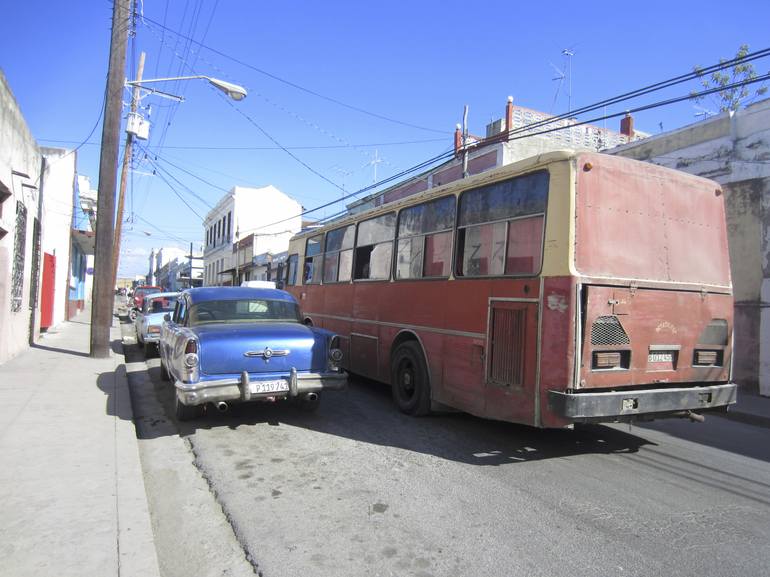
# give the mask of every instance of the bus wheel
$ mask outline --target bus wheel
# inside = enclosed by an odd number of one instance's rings
[[[430,411],[430,387],[425,359],[419,346],[416,342],[411,341],[400,344],[395,351],[392,360],[391,369],[393,398],[400,411],[406,414],[417,416],[427,415]]]

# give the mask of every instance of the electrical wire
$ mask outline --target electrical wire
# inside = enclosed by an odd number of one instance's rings
[[[665,80],[595,103],[535,122],[513,130],[514,134],[532,129],[576,116],[645,95],[689,81],[699,78],[707,74],[728,68],[738,63],[749,62],[770,56],[770,47],[747,54],[745,57],[738,57],[702,68]]]
[[[264,75],[272,79],[291,87],[316,97],[360,113],[389,122],[421,130],[442,134],[447,134],[447,130],[441,130],[425,127],[395,119],[348,104],[339,100],[322,94],[280,77],[243,61],[188,37],[177,31],[168,28],[148,17],[143,16],[143,22],[152,24],[159,27],[165,31],[186,39],[202,48],[247,68]]]
[[[508,142],[550,133],[625,115],[629,113],[634,113],[669,105],[741,86],[770,80],[770,73],[749,80],[739,81],[731,84],[681,96],[638,107],[630,110],[597,117],[565,126],[561,126],[532,133],[509,137]],[[356,195],[381,186],[406,175],[451,157],[456,153],[452,150],[427,160],[398,174],[373,184],[360,190],[314,208],[308,209],[297,215],[263,225],[260,229],[276,225],[300,216],[304,216],[331,206]],[[525,130],[532,130],[528,124],[520,130],[512,132],[521,132]],[[387,191],[382,191],[371,200],[375,200],[383,195]],[[531,124],[536,126],[543,125],[542,120]],[[346,210],[338,214],[346,214]]]
[[[170,184],[165,179],[164,174],[167,176],[183,188],[192,196],[210,210],[215,207],[183,183],[167,170],[161,166],[152,158],[147,155],[145,157],[155,170],[154,171],[154,175],[158,176],[168,184]],[[178,193],[174,188],[174,192],[178,194]]]

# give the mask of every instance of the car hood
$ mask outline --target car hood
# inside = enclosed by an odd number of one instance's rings
[[[192,329],[199,341],[200,371],[206,374],[238,374],[245,370],[250,373],[264,373],[287,372],[293,367],[298,371],[325,371],[327,364],[327,338],[325,334],[298,323],[269,322],[269,323],[228,324],[224,323],[204,325]],[[265,355],[266,348],[270,351]]]

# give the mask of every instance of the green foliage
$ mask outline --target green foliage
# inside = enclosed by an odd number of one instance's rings
[[[757,98],[767,93],[768,87],[761,84],[757,87],[747,83],[757,77],[752,63],[743,61],[749,52],[749,46],[743,43],[733,59],[728,60],[720,59],[720,64],[734,60],[736,61],[729,67],[706,74],[702,72],[700,67],[695,66],[694,70],[699,76],[702,87],[706,90],[728,86],[738,83],[740,85],[722,89],[711,95],[699,96],[697,92],[692,93],[693,98],[697,103],[707,98],[711,98],[719,108],[720,112],[737,110],[742,106],[747,106]]]

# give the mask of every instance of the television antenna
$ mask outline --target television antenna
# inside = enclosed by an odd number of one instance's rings
[[[693,108],[699,112],[694,113],[694,117],[701,117],[705,119],[709,117],[718,114],[712,110],[703,107],[698,105],[693,105]]]
[[[571,62],[575,52],[571,49],[566,48],[562,50],[562,54],[566,59],[566,72],[568,87],[568,113],[572,112],[571,111],[572,84],[572,77]]]

